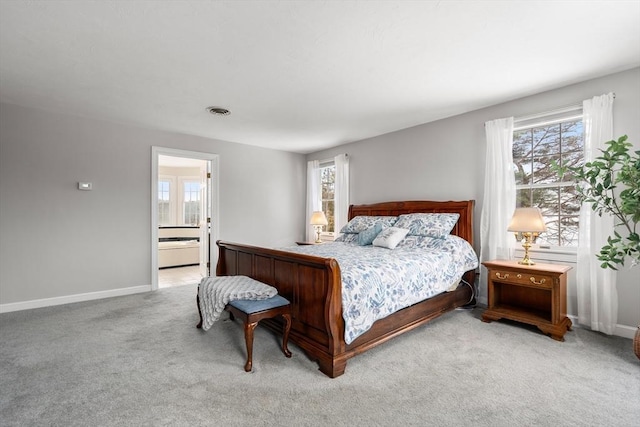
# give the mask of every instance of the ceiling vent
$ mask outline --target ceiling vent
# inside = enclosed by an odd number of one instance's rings
[[[230,115],[230,111],[227,109],[221,107],[217,107],[211,106],[206,108],[206,109],[210,114],[223,116]]]

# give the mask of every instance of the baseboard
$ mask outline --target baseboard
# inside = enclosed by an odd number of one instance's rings
[[[4,313],[32,309],[65,304],[114,297],[146,292],[151,291],[151,285],[138,286],[109,290],[86,293],[57,297],[41,299],[12,303],[0,304],[0,313]]]
[[[617,324],[615,329],[614,331],[614,335],[619,336],[626,338],[633,339],[635,336],[635,332],[636,334],[637,327],[632,327],[630,326]]]

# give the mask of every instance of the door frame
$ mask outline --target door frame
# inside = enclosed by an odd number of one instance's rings
[[[152,146],[151,189],[151,291],[158,290],[158,186],[159,156],[164,155],[168,156],[190,158],[208,161],[211,174],[207,191],[208,197],[209,211],[212,217],[211,222],[211,232],[209,238],[209,251],[210,273],[215,270],[217,264],[218,252],[212,242],[216,241],[219,234],[219,206],[218,202],[219,188],[219,156],[216,154],[169,148],[156,146]]]

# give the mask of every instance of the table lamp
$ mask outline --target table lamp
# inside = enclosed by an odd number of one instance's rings
[[[532,265],[536,264],[529,258],[529,249],[541,233],[546,231],[546,226],[540,211],[536,206],[531,208],[516,208],[508,228],[508,231],[514,232],[516,240],[520,242],[524,241],[522,245],[525,251],[524,258],[518,263],[525,265]]]
[[[315,243],[320,243],[322,242],[320,238],[322,227],[328,225],[327,219],[323,211],[314,211],[311,216],[310,223],[314,228],[316,232],[316,238]]]

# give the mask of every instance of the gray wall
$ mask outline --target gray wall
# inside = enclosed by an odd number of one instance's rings
[[[511,116],[515,117],[538,113],[581,102],[586,99],[609,92],[617,94],[614,104],[614,136],[627,135],[636,148],[640,150],[640,67],[630,70],[475,111],[465,114],[333,148],[307,155],[307,160],[329,158],[339,153],[347,153],[350,157],[350,196],[352,204],[369,203],[390,200],[416,200],[420,199],[447,200],[476,199],[475,220],[476,226],[475,245],[479,249],[479,223],[482,206],[484,180],[485,140],[484,123],[490,120]],[[619,308],[618,324],[632,326],[640,324],[640,266],[633,270],[624,267],[618,274]]]
[[[218,154],[220,174],[219,190],[220,236],[213,237],[259,245],[276,246],[291,244],[303,236],[304,220],[306,165],[303,155],[196,137],[150,130],[10,105],[2,104],[0,108],[0,304],[4,304],[147,285],[151,285],[151,146],[157,146]],[[92,181],[94,188],[91,192],[77,191],[77,181]]]

